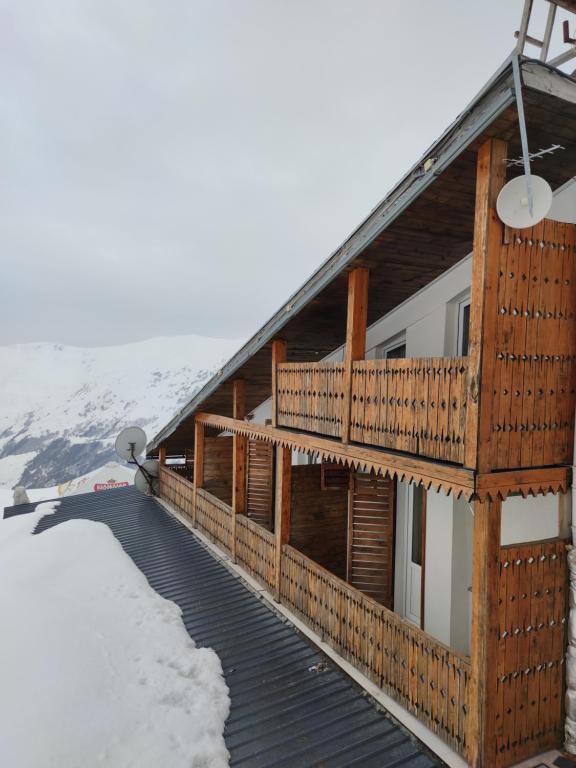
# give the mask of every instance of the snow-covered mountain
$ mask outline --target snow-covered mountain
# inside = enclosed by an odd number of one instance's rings
[[[178,337],[160,338],[119,346],[95,348],[81,348],[43,343],[0,347],[0,487],[9,488],[19,484],[29,487],[52,486],[86,473],[114,458],[113,445],[118,431],[126,425],[139,424],[151,438],[166,422],[240,346],[240,340],[216,339],[191,335]]]

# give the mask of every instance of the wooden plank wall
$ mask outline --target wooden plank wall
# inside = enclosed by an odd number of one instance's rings
[[[344,579],[346,571],[346,554],[348,489],[321,491],[321,467],[319,463],[312,465],[292,465],[292,514],[290,538],[290,544],[317,562],[330,571]]]
[[[489,469],[535,467],[571,463],[574,435],[574,411],[576,404],[576,226],[546,220],[532,228],[509,231],[500,249],[497,288],[497,301],[492,311],[496,313],[494,341],[485,339],[484,358],[492,356],[493,366],[485,368],[493,377],[493,402],[480,402],[481,418],[489,420],[490,428],[480,449]]]
[[[394,560],[395,480],[370,473],[353,472],[350,479],[348,548],[347,565],[347,580],[350,584],[388,608],[393,609]]]
[[[271,443],[255,440],[248,440],[247,491],[246,516],[268,530],[272,530],[273,526],[274,488],[274,448]]]
[[[566,545],[563,539],[501,547],[499,570],[499,642],[497,679],[496,735],[494,766],[507,766],[551,748],[561,747],[563,739],[564,662],[566,641],[567,579]]]
[[[361,361],[353,363],[352,371],[351,441],[403,451],[436,459],[463,463],[466,408],[467,362],[465,357],[452,358],[419,358]]]
[[[208,492],[228,505],[232,505],[232,487],[233,441],[232,437],[204,436],[204,479],[203,486]]]

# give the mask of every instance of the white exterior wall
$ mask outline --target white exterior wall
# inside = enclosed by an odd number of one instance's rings
[[[560,534],[560,497],[550,494],[546,496],[529,497],[525,499],[520,496],[507,498],[502,505],[501,541],[502,545],[520,543],[556,537]]]
[[[454,506],[452,498],[436,492],[428,492],[426,516],[425,585],[425,607],[424,630],[449,646],[451,642],[452,584],[452,569]]]

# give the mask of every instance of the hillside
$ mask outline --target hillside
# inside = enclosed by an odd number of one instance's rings
[[[42,343],[0,347],[0,487],[9,488],[19,484],[29,487],[53,486],[86,473],[114,458],[113,445],[118,431],[129,424],[139,424],[151,438],[160,428],[240,346],[241,341],[191,336],[160,338],[125,345],[95,348],[82,348]]]

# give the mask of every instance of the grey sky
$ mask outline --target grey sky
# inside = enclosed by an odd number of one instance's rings
[[[359,222],[484,84],[512,48],[523,0],[450,1],[319,0],[0,0],[0,343],[48,341],[86,345],[119,343],[153,336],[189,333],[233,337],[250,335]]]

